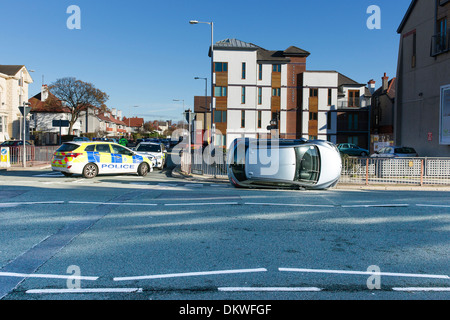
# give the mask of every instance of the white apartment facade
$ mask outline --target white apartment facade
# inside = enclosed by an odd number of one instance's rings
[[[14,138],[19,140],[22,136],[22,116],[18,108],[19,106],[23,106],[23,103],[28,101],[28,87],[33,81],[26,67],[22,65],[0,65],[0,142]]]
[[[336,143],[350,142],[366,147],[369,139],[368,119],[370,100],[370,93],[365,84],[358,83],[336,71],[306,71],[306,62],[309,52],[293,46],[283,51],[275,51],[267,50],[253,44],[234,39],[227,39],[214,44],[214,65],[213,82],[214,86],[213,117],[214,144],[228,147],[237,138],[269,138],[277,135],[283,139],[298,139],[302,138],[326,140]]]

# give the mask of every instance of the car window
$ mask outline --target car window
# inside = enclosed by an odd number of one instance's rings
[[[78,144],[68,143],[64,143],[61,147],[57,149],[57,152],[69,152],[73,151],[78,148],[79,148],[79,146]]]
[[[150,144],[140,144],[136,150],[136,151],[141,152],[161,152],[161,147],[160,145]]]
[[[114,154],[117,154],[131,156],[134,154],[131,151],[121,146],[113,144],[112,146],[111,144],[112,149]]]
[[[303,146],[295,148],[296,156],[296,175],[295,179],[299,181],[313,182],[314,183],[318,181],[320,172],[320,163],[319,154],[317,148],[313,146]]]
[[[401,153],[416,153],[415,149],[407,147],[403,147],[402,149],[401,147]]]
[[[93,143],[92,145],[88,145],[85,149],[86,152],[91,152],[95,151],[95,146]]]
[[[109,145],[110,144],[99,144],[97,145],[96,146],[96,151],[99,152],[107,153],[111,153],[111,151]]]

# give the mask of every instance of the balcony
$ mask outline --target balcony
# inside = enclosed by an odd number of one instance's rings
[[[340,109],[353,109],[364,108],[369,107],[371,103],[371,98],[361,97],[359,98],[350,98],[342,99],[338,100],[337,108]]]
[[[438,55],[449,51],[450,47],[449,48],[450,36],[450,28],[447,32],[443,33],[439,33],[433,36],[432,37],[431,52],[431,56],[434,57]]]

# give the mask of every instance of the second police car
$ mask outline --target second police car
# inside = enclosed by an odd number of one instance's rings
[[[75,174],[80,174],[85,178],[93,178],[100,174],[116,174],[133,173],[144,176],[153,170],[152,161],[145,156],[139,155],[127,148],[118,144],[105,142],[68,142],[60,146],[54,154],[52,161],[52,170],[60,172],[67,176]]]

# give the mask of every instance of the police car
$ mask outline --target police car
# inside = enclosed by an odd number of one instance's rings
[[[144,141],[139,143],[135,149],[136,153],[140,155],[148,157],[153,160],[154,166],[161,170],[163,169],[166,163],[166,156],[167,152],[163,143],[153,142],[148,142]]]
[[[134,173],[142,176],[146,176],[148,172],[153,171],[153,166],[151,160],[144,156],[140,155],[125,147],[115,143],[101,142],[75,142],[71,141],[63,144],[54,154],[51,165],[53,171],[61,172],[66,176],[71,176],[74,174],[80,174],[85,178],[93,178],[100,174],[115,174]]]

